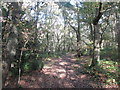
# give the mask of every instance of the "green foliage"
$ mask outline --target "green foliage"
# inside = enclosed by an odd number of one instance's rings
[[[9,76],[17,76],[19,72],[19,69],[16,65],[15,67],[11,67],[9,72]]]
[[[117,51],[116,47],[110,46],[102,49],[101,50],[100,54],[102,59],[105,57],[107,57],[114,60],[117,59]]]
[[[22,67],[22,71],[25,72],[29,72],[34,70],[41,69],[41,71],[44,65],[44,63],[42,61],[38,60],[32,60],[31,62],[27,62],[23,63]]]
[[[81,51],[82,55],[89,55],[89,51],[85,50],[83,50]]]
[[[105,59],[104,59],[102,60],[101,60],[97,66],[90,68],[88,67],[90,66],[85,66],[84,64],[85,69],[81,72],[84,74],[88,74],[92,76],[91,79],[96,80],[100,80],[98,79],[102,78],[102,82],[104,82],[106,84],[114,84],[112,83],[117,84],[119,83],[118,77],[118,75],[119,77],[118,72],[120,72],[120,69],[116,66],[118,66],[118,62],[113,61],[109,61]]]
[[[23,72],[27,72],[32,71],[33,67],[32,69],[32,63],[31,62],[27,62],[22,65],[22,70]]]
[[[24,88],[20,85],[18,84],[17,83],[16,88],[22,88],[20,89]]]
[[[32,66],[33,70],[41,69],[41,71],[44,65],[43,61],[37,60],[33,61],[32,62]]]
[[[19,62],[15,61],[11,63],[12,68],[11,66],[9,72],[9,74],[7,75],[12,76],[17,76],[19,72],[19,68],[18,63]]]
[[[39,59],[40,55],[41,54],[34,53],[31,51],[24,51],[23,53],[21,65],[22,73],[29,73],[29,72],[34,70],[41,69],[41,71],[44,65],[43,61],[41,60],[43,59],[39,60],[40,58]],[[10,68],[10,70],[9,74],[10,76],[14,76],[18,75],[19,67],[19,63],[16,61],[12,62],[13,65],[14,63],[14,67]]]
[[[33,51],[24,51],[23,54],[22,58],[24,61],[24,62],[29,60],[31,56],[32,52]]]
[[[7,8],[2,7],[2,16],[7,17],[8,14],[6,13],[8,13],[6,9]]]
[[[21,11],[21,14],[24,15],[25,13],[25,11]]]

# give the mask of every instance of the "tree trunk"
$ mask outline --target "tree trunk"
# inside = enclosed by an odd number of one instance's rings
[[[0,22],[0,90],[2,89],[2,22]],[[2,10],[0,8],[0,18],[2,15]]]
[[[120,59],[120,27],[118,31],[118,59]],[[120,60],[119,61],[120,61]]]
[[[47,42],[46,51],[48,55],[49,52],[49,36],[48,31],[46,35]]]
[[[93,40],[93,28],[92,23],[88,24],[90,25],[90,42],[94,41]],[[92,54],[93,52],[91,47],[90,50],[89,54],[92,58]]]
[[[80,44],[80,33],[77,33],[77,57],[81,57],[81,53]]]
[[[95,58],[95,47],[96,49],[95,45],[96,41],[95,43],[96,39],[96,31],[95,26],[94,24],[93,36],[93,51],[92,58],[92,62],[90,67],[92,67],[96,65],[97,60]]]
[[[100,19],[102,16],[101,10],[102,6],[102,4],[100,1],[99,6],[98,13],[95,15],[97,15],[93,20],[94,29],[93,34],[93,49],[92,62],[90,67],[92,67],[98,64],[98,62],[100,59],[100,51],[99,38],[100,40],[99,32],[98,23]]]
[[[9,16],[12,16],[11,21],[13,22],[6,22],[6,25],[2,26],[3,27],[5,31],[2,36],[2,40],[4,40],[2,43],[2,53],[3,51],[2,55],[3,59],[2,67],[3,67],[2,71],[3,87],[5,86],[5,81],[7,77],[9,70],[11,66],[11,62],[17,59],[15,58],[18,42],[18,31],[16,27],[16,24],[19,22],[16,20],[21,18],[21,15],[19,14],[21,11],[21,7],[22,3],[14,2],[12,2],[10,8],[9,8],[11,12],[10,11]],[[9,36],[5,36],[6,32],[8,35]],[[11,8],[15,8],[13,9],[11,11]]]
[[[14,25],[12,29],[11,30],[13,31],[10,32],[6,46],[7,47],[2,49],[5,50],[6,48],[7,55],[6,53],[6,58],[3,58],[3,73],[2,71],[3,77],[3,85],[4,85],[8,72],[10,68],[11,62],[15,60],[15,58],[14,58],[16,54],[16,50],[18,42],[17,38],[18,34],[17,36],[17,30],[15,26]],[[3,54],[4,54],[4,53],[3,52]]]
[[[65,35],[66,33],[64,31],[64,46],[63,51],[66,51],[66,36]],[[65,24],[64,29],[65,31],[66,29],[66,24],[64,23]]]
[[[92,61],[92,65],[90,66],[94,66],[97,65],[100,60],[100,38],[98,25],[94,25],[94,31],[93,44],[93,50]]]
[[[38,8],[39,10],[39,2],[36,3],[36,7],[35,10],[36,8],[35,19],[35,25],[34,23],[35,27],[34,32],[35,32],[34,35],[34,48],[33,52],[36,53],[38,46],[38,29],[37,25],[39,17],[38,18],[39,12]]]
[[[118,66],[119,71],[120,69],[120,41],[119,39],[118,48],[118,61],[119,59]],[[120,72],[118,72],[118,77],[119,75],[118,80],[119,82],[120,78]],[[118,85],[119,85],[119,89],[120,87],[120,81]],[[119,31],[119,36],[120,34],[120,29]],[[120,36],[119,37],[120,39]]]
[[[77,18],[77,22],[78,26],[76,32],[77,37],[76,35],[77,39],[77,56],[80,57],[81,57],[81,39],[80,26],[80,17],[79,16],[80,12],[79,7],[78,9]],[[76,6],[78,7],[78,5]]]
[[[120,71],[120,23],[118,23],[117,26],[117,36],[118,48],[118,68]],[[120,72],[118,72],[118,78],[117,79],[119,87],[120,89],[120,81],[119,83],[120,77]]]

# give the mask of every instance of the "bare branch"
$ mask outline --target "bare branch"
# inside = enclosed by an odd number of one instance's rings
[[[77,32],[76,28],[73,26],[68,22],[68,24],[72,27],[75,32]]]

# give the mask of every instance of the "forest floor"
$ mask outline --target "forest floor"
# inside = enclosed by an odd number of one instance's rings
[[[99,81],[95,81],[90,78],[93,77],[87,74],[80,73],[85,68],[81,65],[86,63],[85,61],[87,60],[84,60],[89,58],[89,56],[82,57],[85,59],[80,61],[79,60],[78,62],[74,56],[74,54],[66,54],[68,55],[64,55],[58,58],[46,58],[45,61],[45,65],[43,69],[42,68],[42,72],[41,70],[32,71],[31,73],[21,76],[21,80],[20,83],[19,83],[22,88],[99,88],[97,87],[101,88],[105,88],[105,86]],[[12,80],[12,79],[8,81],[8,86],[7,84],[8,89],[10,87],[16,87],[15,83],[16,82]],[[78,71],[79,68],[79,72]],[[17,79],[16,80],[17,82]]]

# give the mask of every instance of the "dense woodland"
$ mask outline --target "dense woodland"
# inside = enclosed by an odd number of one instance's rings
[[[108,88],[112,87],[114,88],[118,88],[120,84],[120,2],[81,2],[78,0],[74,0],[76,1],[71,0],[70,2],[53,2],[55,1],[41,2],[0,2],[0,12],[2,12],[2,68],[3,66],[2,74],[3,78],[2,83],[3,81],[3,87],[13,88],[27,88],[30,86],[25,86],[25,82],[22,77],[28,76],[35,75],[36,71],[39,76],[37,77],[47,77],[45,73],[44,73],[47,68],[48,64],[59,66],[60,60],[62,60],[65,64],[63,66],[67,67],[70,66],[75,73],[74,74],[78,76],[83,75],[81,76],[91,77],[86,81],[90,81],[97,84],[97,88],[99,87],[104,88],[108,86]],[[57,83],[59,80],[51,78],[51,79],[47,81],[43,81],[40,83],[48,83],[42,88],[50,87],[58,88],[56,87],[62,88],[59,85],[49,86],[50,83]],[[68,88],[70,87],[75,88],[81,86],[80,82],[76,82],[74,86],[71,79],[69,80],[65,77],[69,84],[65,87],[66,83],[63,87]],[[43,84],[39,84],[37,88],[42,87]],[[32,83],[27,77],[29,84]],[[72,77],[72,74],[68,74],[69,77]],[[56,60],[56,64],[52,63]],[[53,68],[49,70],[53,70],[57,68]],[[58,74],[54,77],[58,78]],[[35,88],[36,83],[32,88]],[[74,58],[74,62],[68,60],[73,60]],[[33,82],[34,84],[37,79]],[[89,84],[91,82],[86,82]],[[66,68],[66,72],[68,71]]]

